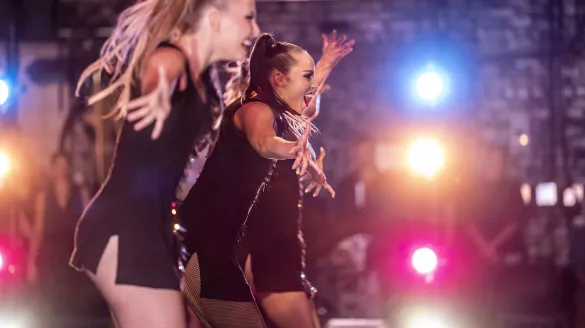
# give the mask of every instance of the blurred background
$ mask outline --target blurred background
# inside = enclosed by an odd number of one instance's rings
[[[303,220],[310,279],[319,291],[316,300],[324,327],[388,327],[433,328],[478,327],[478,321],[492,320],[491,327],[585,327],[585,217],[582,212],[585,177],[585,2],[577,0],[256,0],[261,30],[274,33],[276,38],[303,46],[318,60],[322,45],[321,34],[336,30],[358,41],[353,52],[336,67],[328,81],[332,89],[323,95],[321,113],[316,122],[322,133],[314,142],[327,150],[325,169],[337,198],[306,196]],[[81,71],[97,57],[102,44],[128,0],[0,0],[0,328],[59,327],[108,327],[108,312],[92,285],[67,265],[76,219],[106,176],[114,148],[118,122],[100,119],[109,109],[107,102],[88,108],[72,94]],[[28,250],[40,216],[45,219],[42,263],[31,267]],[[63,201],[57,185],[77,191]]]

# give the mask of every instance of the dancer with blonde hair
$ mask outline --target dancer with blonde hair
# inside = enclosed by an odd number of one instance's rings
[[[145,0],[137,3],[122,12],[117,25],[103,47],[100,58],[86,69],[79,80],[78,91],[89,76],[99,74],[107,76],[108,84],[102,91],[89,96],[89,105],[111,96],[116,100],[111,115],[124,120],[118,138],[115,157],[106,180],[85,211],[78,223],[71,265],[90,276],[108,303],[116,326],[123,328],[186,327],[185,311],[176,271],[171,219],[171,209],[176,189],[195,143],[212,143],[220,125],[223,106],[218,93],[214,63],[225,60],[232,61],[245,59],[247,47],[258,33],[254,0]]]

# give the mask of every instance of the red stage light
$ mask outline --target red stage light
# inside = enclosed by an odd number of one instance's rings
[[[412,256],[411,263],[414,269],[420,274],[430,274],[436,270],[438,263],[438,257],[432,249],[424,247],[426,248],[420,248],[415,251]]]

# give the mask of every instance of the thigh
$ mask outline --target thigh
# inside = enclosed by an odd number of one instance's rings
[[[88,272],[89,276],[94,282],[109,306],[116,325],[121,328],[145,327],[143,328],[168,327],[186,328],[186,317],[182,295],[178,290],[164,289],[127,285],[117,285],[116,280],[118,257],[118,236],[113,236],[106,246],[95,275]]]
[[[154,328],[162,327],[185,328],[187,320],[181,293],[177,291],[168,289],[157,289],[144,287],[119,285],[109,291],[111,296],[109,302],[115,317],[116,322],[120,328],[131,328],[135,327]]]
[[[310,301],[304,292],[286,292],[282,293],[263,293],[258,295],[260,304],[268,317],[278,328],[314,328],[315,324],[314,317]]]
[[[314,300],[310,300],[310,310],[312,315],[313,321],[315,328],[321,328],[321,324],[320,320]]]
[[[248,282],[254,295],[256,294],[254,279],[254,276],[251,265],[251,255],[248,254],[245,259],[244,272],[246,281]]]
[[[183,291],[189,305],[203,326],[217,328],[265,328],[264,321],[255,302],[250,302],[232,301],[224,299],[225,295],[220,299],[215,299],[209,296],[201,297],[202,281],[200,271],[200,263],[196,253],[194,254],[187,265],[184,276]],[[241,278],[241,282],[247,286],[246,282],[240,269],[236,267],[235,269],[240,270]],[[249,299],[253,299],[251,295]]]

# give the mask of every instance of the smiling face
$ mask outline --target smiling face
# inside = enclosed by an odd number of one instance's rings
[[[294,112],[301,115],[306,107],[305,97],[312,88],[315,68],[315,64],[311,56],[303,49],[297,45],[285,42],[278,42],[269,34],[263,33],[256,41],[252,49],[249,61],[249,82],[246,91],[247,95],[257,95],[273,106],[274,110]]]
[[[288,72],[282,72],[275,69],[272,75],[273,87],[275,91],[288,105],[298,113],[301,114],[306,105],[304,101],[305,97],[312,87],[315,68],[315,64],[313,58],[304,50],[292,51],[289,54],[292,60],[292,65],[288,68]]]
[[[252,44],[254,38],[258,36],[260,32],[256,19],[256,11],[255,0],[228,0],[224,9],[218,10],[216,19],[214,41],[214,50],[215,56],[221,60],[232,61],[244,60],[248,54],[248,50]]]
[[[246,59],[248,51],[254,40],[260,33],[256,18],[256,11],[255,0],[216,0],[204,5],[200,12],[195,12],[191,20],[191,25],[176,32],[174,37],[170,37],[172,42],[181,44],[191,59],[195,60],[201,46],[197,34],[201,32],[210,43],[207,48],[210,52],[211,62],[224,61],[240,61]]]

